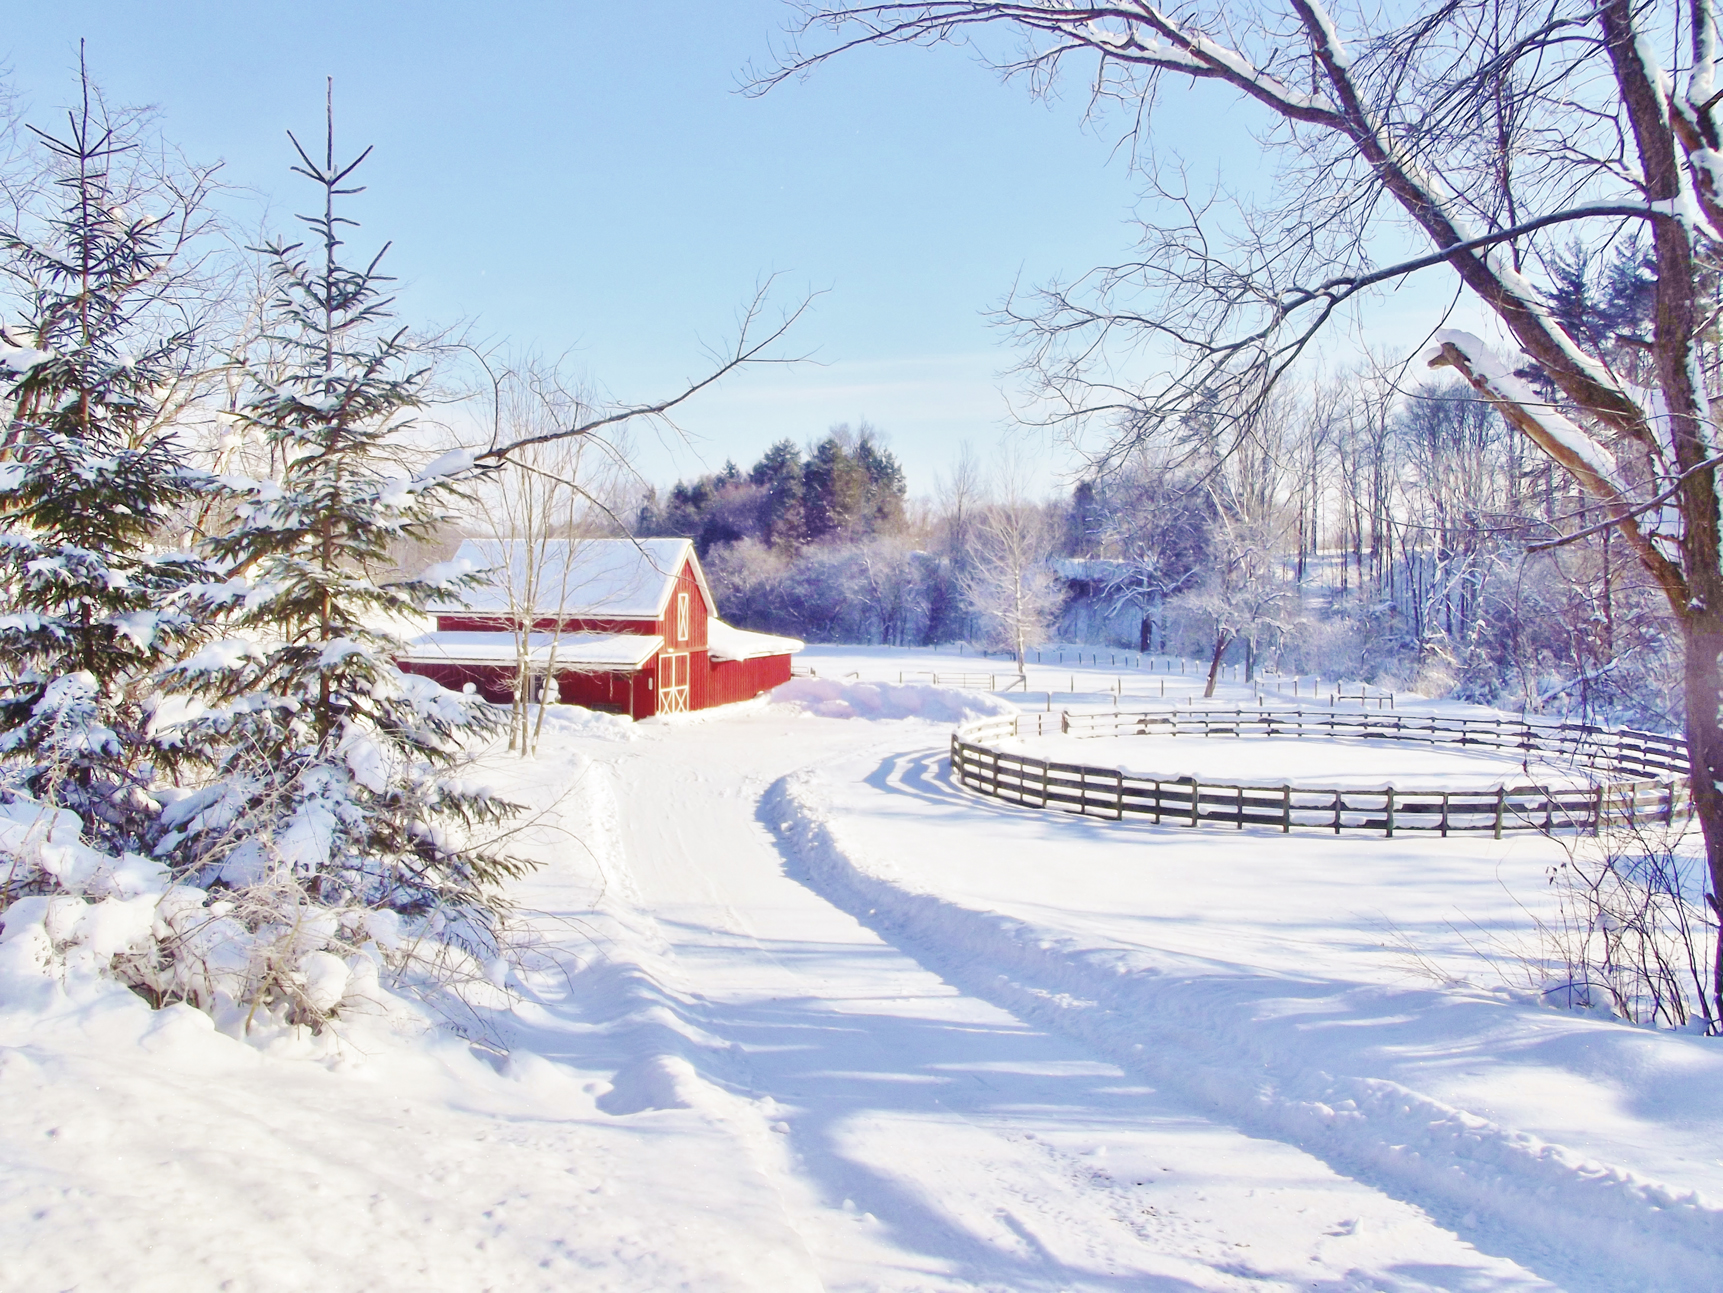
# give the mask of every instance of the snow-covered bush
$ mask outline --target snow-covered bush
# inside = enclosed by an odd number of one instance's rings
[[[224,1031],[265,1041],[285,1029],[307,1027],[320,1032],[332,1019],[353,1014],[415,1018],[382,979],[438,987],[479,985],[495,993],[483,964],[443,938],[447,923],[433,915],[411,920],[389,909],[319,903],[283,868],[252,884],[200,886],[173,875],[161,861],[133,853],[107,854],[85,843],[77,815],[20,797],[0,806],[0,855],[12,900],[0,916],[0,993],[14,999],[34,988],[73,989],[94,977],[118,980],[158,1007],[180,1001],[205,1010]]]

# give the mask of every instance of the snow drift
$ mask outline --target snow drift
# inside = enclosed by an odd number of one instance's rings
[[[818,678],[797,678],[779,686],[769,695],[772,704],[796,707],[819,717],[887,720],[916,719],[955,723],[990,716],[1015,714],[1017,708],[1006,700],[986,693],[920,683],[894,685],[887,683],[849,682]]]

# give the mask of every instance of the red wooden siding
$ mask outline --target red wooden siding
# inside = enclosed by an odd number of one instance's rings
[[[638,634],[647,635],[658,632],[659,621],[648,619],[601,619],[551,616],[536,618],[531,629],[538,632],[581,632]],[[477,631],[482,632],[512,632],[515,622],[514,617],[500,613],[465,613],[457,615],[437,615],[437,632]]]
[[[791,679],[791,657],[786,654],[762,657],[743,661],[719,661],[711,663],[706,681],[704,705],[720,705],[750,699]]]

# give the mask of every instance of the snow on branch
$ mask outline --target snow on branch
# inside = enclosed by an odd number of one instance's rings
[[[23,339],[16,336],[10,329],[0,326],[0,376],[19,378],[27,374],[35,367],[55,357],[52,351],[36,348]]]
[[[1603,503],[1616,527],[1679,607],[1686,602],[1686,582],[1676,562],[1643,530],[1637,519],[1639,513],[1618,473],[1614,456],[1597,440],[1538,396],[1489,345],[1470,332],[1443,328],[1423,356],[1429,367],[1453,367],[1511,424],[1563,467],[1586,491]]]
[[[1614,456],[1602,444],[1536,394],[1491,347],[1474,334],[1458,329],[1440,329],[1423,357],[1430,367],[1454,366],[1461,369],[1468,380],[1499,407],[1509,403],[1520,412],[1513,420],[1571,470],[1594,477],[1602,489],[1618,496],[1626,493],[1625,485],[1620,481]]]

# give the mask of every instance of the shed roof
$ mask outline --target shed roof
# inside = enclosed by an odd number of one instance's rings
[[[532,666],[539,668],[549,667],[554,649],[555,668],[623,670],[641,668],[663,647],[663,638],[659,635],[611,633],[531,633],[526,641]],[[419,663],[499,665],[514,665],[517,661],[517,643],[515,634],[508,632],[461,631],[428,633],[408,640],[398,659]]]
[[[690,540],[678,538],[559,540],[530,544],[517,540],[471,539],[463,541],[452,560],[435,569],[442,578],[465,572],[490,572],[486,583],[426,607],[432,613],[455,614],[465,611],[482,614],[552,616],[584,618],[655,619],[665,613],[678,573],[689,562],[709,610],[715,613],[715,603]]]
[[[715,618],[708,620],[708,643],[710,659],[717,661],[739,661],[798,652],[806,645],[800,640],[736,628]]]

